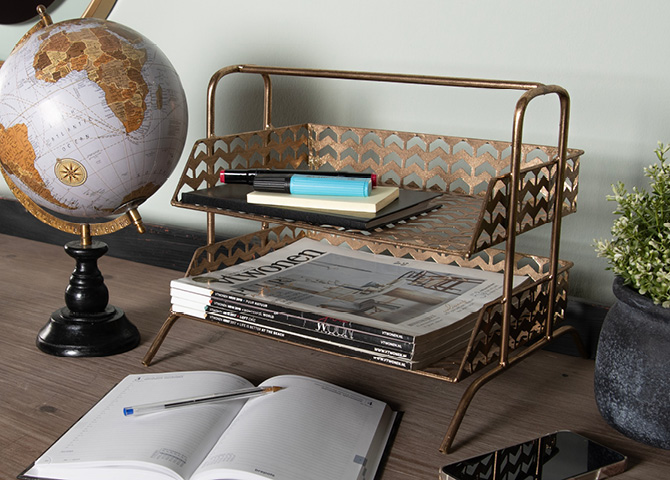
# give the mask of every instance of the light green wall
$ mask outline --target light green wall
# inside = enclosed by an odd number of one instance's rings
[[[20,24],[10,25],[0,25],[0,59],[5,60],[10,53],[13,47],[18,41],[37,21],[37,14],[34,19]],[[86,9],[91,0],[57,0],[48,7],[48,12],[54,22],[62,21],[68,19],[80,16]]]
[[[180,73],[189,103],[189,135],[182,161],[186,159],[193,141],[205,135],[205,91],[210,75],[222,66],[238,63],[536,81],[561,85],[569,91],[572,100],[570,146],[585,150],[581,167],[578,213],[564,220],[561,257],[576,262],[571,275],[571,294],[610,304],[612,277],[591,247],[593,239],[608,236],[614,205],[605,201],[612,183],[643,184],[642,167],[653,162],[657,140],[670,141],[670,105],[667,20],[670,16],[670,3],[661,1],[517,0],[513,2],[436,0],[345,0],[330,2],[299,0],[224,1],[220,0],[118,0],[109,18],[139,31],[159,45]],[[518,93],[466,91],[433,87],[375,86],[329,81],[307,84],[296,94],[295,82],[276,82],[275,125],[306,121],[506,140],[511,138],[512,113]],[[218,134],[260,128],[259,83],[227,79],[218,92],[223,118]],[[168,205],[181,165],[165,186],[139,210],[147,222],[198,228],[204,227],[204,215]],[[524,140],[533,143],[554,143],[558,108],[553,98],[534,103],[527,117]],[[543,228],[520,238],[520,249],[544,253],[549,231]],[[256,228],[255,223],[231,220],[225,223],[233,234]],[[79,0],[65,0],[60,9],[73,5]],[[3,184],[0,195],[10,195]]]

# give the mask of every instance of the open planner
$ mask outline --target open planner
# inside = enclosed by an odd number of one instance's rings
[[[301,376],[278,376],[267,380],[259,385],[283,387],[280,391],[249,399],[187,406],[139,416],[124,416],[124,408],[133,405],[227,392],[252,387],[246,379],[229,373],[208,371],[130,375],[121,381],[59,439],[21,475],[19,479],[83,479],[186,480],[241,479],[334,480],[374,478],[390,438],[398,415],[385,403],[326,382]]]

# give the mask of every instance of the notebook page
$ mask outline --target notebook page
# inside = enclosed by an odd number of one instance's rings
[[[250,400],[223,435],[201,467],[193,476],[193,480],[203,480],[215,478],[249,478],[249,475],[234,475],[230,470],[238,470],[255,473],[260,478],[295,480],[334,480],[367,478],[368,468],[366,464],[369,448],[383,414],[389,409],[384,403],[345,389],[318,380],[295,376],[281,376],[265,381],[262,385],[287,387],[281,391]]]
[[[95,478],[82,467],[93,466],[116,466],[117,472],[120,465],[137,465],[141,462],[147,462],[161,469],[169,469],[185,479],[195,470],[219,435],[232,420],[244,402],[237,401],[186,407],[163,412],[133,417],[123,415],[123,407],[147,403],[172,400],[180,398],[224,392],[253,386],[249,381],[237,376],[221,372],[176,372],[178,373],[133,375],[125,378],[40,457],[27,475],[48,476],[49,469],[58,466],[72,466],[81,478]]]

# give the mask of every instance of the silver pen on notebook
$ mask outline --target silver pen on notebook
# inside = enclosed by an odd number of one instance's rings
[[[124,407],[123,412],[125,416],[135,416],[159,412],[182,407],[209,403],[230,401],[249,398],[276,392],[282,389],[283,387],[270,386],[272,387],[256,387],[233,391],[233,392],[214,394],[196,397],[178,399],[167,402],[160,402],[144,404],[134,406]]]

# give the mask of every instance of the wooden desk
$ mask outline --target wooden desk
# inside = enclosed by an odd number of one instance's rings
[[[143,337],[140,347],[125,354],[102,358],[57,358],[41,353],[35,346],[35,336],[54,310],[64,305],[63,293],[74,264],[62,248],[0,234],[0,464],[0,479],[13,479],[118,381],[129,373],[208,369],[218,369],[236,373],[256,382],[277,374],[292,373],[318,377],[387,401],[405,414],[384,472],[383,479],[435,479],[441,465],[562,429],[571,429],[629,455],[630,470],[616,478],[637,479],[664,478],[670,470],[669,452],[644,446],[627,439],[606,425],[596,410],[592,392],[593,361],[543,351],[526,360],[483,388],[476,396],[457,435],[452,455],[439,454],[438,448],[457,403],[469,381],[451,384],[346,358],[337,357],[184,319],[177,322],[151,367],[143,367],[140,361],[168,312],[170,301],[168,283],[183,273],[103,256],[99,264],[110,292],[110,303],[124,309],[129,319],[137,325]]]

